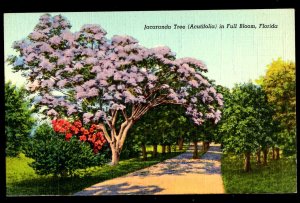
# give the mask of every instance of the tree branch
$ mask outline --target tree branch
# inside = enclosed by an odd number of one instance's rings
[[[122,111],[122,113],[126,121],[128,121],[128,117],[126,112],[123,108]]]
[[[112,141],[108,133],[107,132],[105,125],[102,123],[99,124],[99,125],[102,130],[104,133],[104,135],[106,139],[109,143],[112,143]]]

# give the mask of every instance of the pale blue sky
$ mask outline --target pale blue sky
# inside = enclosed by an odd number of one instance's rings
[[[285,60],[291,60],[295,61],[295,44],[294,13],[294,9],[274,9],[270,10],[237,10],[183,11],[150,11],[128,12],[87,12],[49,13],[52,15],[61,14],[66,17],[71,23],[72,27],[72,31],[78,31],[83,24],[99,24],[108,32],[107,37],[115,35],[130,35],[139,40],[142,45],[148,47],[152,47],[158,45],[167,45],[176,53],[178,57],[193,57],[202,60],[207,64],[208,70],[207,76],[211,79],[215,79],[217,83],[231,88],[236,83],[254,80],[265,73],[266,65],[272,62],[272,60],[281,57]],[[8,55],[15,54],[11,47],[13,41],[19,40],[27,36],[32,31],[42,13],[14,13],[10,14],[4,14],[4,35],[5,59]],[[184,25],[193,24],[210,24],[238,24],[242,23],[247,24],[278,24],[278,29],[225,29],[167,30],[144,30],[144,25],[167,25],[180,24]],[[10,80],[19,85],[24,84],[26,80],[16,73],[12,73],[9,66],[5,63],[5,81]]]

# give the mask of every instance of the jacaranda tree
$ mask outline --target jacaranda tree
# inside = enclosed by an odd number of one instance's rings
[[[151,109],[161,104],[176,104],[184,106],[187,114],[191,116],[196,125],[201,125],[208,119],[218,122],[222,113],[214,106],[221,106],[222,102],[221,97],[211,85],[203,74],[207,69],[204,63],[194,58],[176,58],[175,54],[167,47],[146,48],[140,45],[137,40],[129,36],[120,36],[116,35],[109,39],[105,37],[106,31],[98,25],[85,25],[77,32],[70,32],[71,25],[62,15],[52,16],[45,14],[40,17],[39,22],[27,38],[14,43],[13,47],[19,54],[15,56],[11,56],[7,59],[13,66],[13,71],[22,71],[24,76],[28,79],[28,86],[31,92],[42,96],[40,106],[46,106],[47,110],[43,112],[55,120],[64,117],[70,119],[82,119],[84,124],[100,123],[106,139],[110,146],[112,153],[112,165],[118,164],[121,151],[128,132],[132,125]],[[65,96],[57,96],[58,92]],[[121,118],[122,122],[116,123]]]

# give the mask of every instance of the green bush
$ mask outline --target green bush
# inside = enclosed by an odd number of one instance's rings
[[[44,175],[52,174],[56,176],[73,176],[76,169],[84,169],[88,167],[104,164],[105,160],[103,153],[94,154],[90,145],[86,142],[82,142],[73,136],[69,141],[65,141],[64,135],[59,134],[55,133],[51,127],[47,124],[43,124],[37,128],[35,134],[31,139],[25,151],[27,157],[34,159],[34,160],[30,165],[36,172],[37,174]]]
[[[6,143],[6,147],[5,151],[7,156],[15,157],[23,150],[24,146],[28,140],[29,135],[33,124],[35,120],[32,116],[35,110],[31,105],[31,100],[27,98],[28,93],[24,87],[18,87],[10,82],[6,82],[5,85],[5,129]]]

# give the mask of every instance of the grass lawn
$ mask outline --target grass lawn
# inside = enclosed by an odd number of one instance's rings
[[[13,158],[6,158],[6,192],[7,196],[24,195],[70,195],[94,184],[117,177],[122,176],[129,173],[152,165],[160,162],[166,159],[179,155],[186,150],[187,146],[184,146],[184,150],[180,151],[178,150],[169,154],[163,155],[159,153],[156,158],[149,157],[147,161],[142,161],[140,157],[120,161],[118,166],[111,166],[107,165],[96,167],[92,167],[85,170],[80,170],[76,171],[81,175],[75,177],[61,178],[57,178],[50,176],[41,176],[36,174],[32,168],[28,166],[28,163],[32,162],[33,160],[26,157],[21,153],[19,157]]]
[[[257,165],[253,157],[251,161],[252,172],[247,173],[243,171],[243,156],[236,156],[227,154],[229,155],[223,155],[221,161],[222,165],[222,176],[226,193],[291,193],[295,193],[297,180],[296,179],[296,160],[295,156],[291,157],[283,157],[279,160],[269,160],[268,165],[266,166]]]

